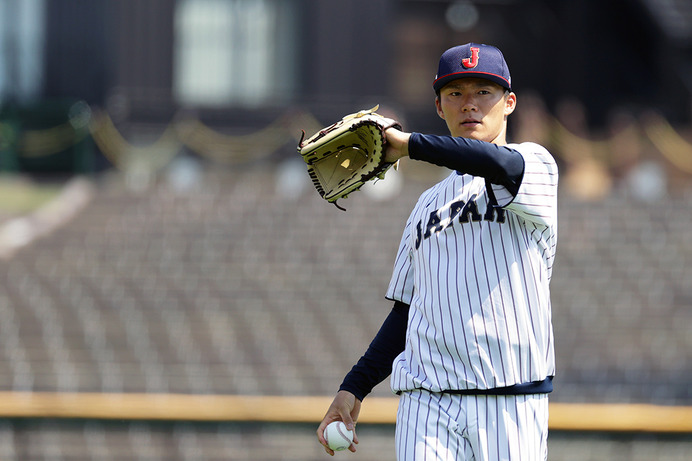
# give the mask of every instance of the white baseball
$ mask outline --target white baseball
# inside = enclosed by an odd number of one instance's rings
[[[324,437],[330,449],[337,451],[345,450],[353,443],[353,432],[347,429],[345,424],[341,421],[334,421],[325,428]]]

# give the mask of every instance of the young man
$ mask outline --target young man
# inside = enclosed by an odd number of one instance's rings
[[[387,130],[388,160],[393,161],[405,156],[452,169],[451,175],[422,194],[406,223],[386,295],[395,305],[365,354],[347,375],[316,433],[330,455],[322,434],[328,422],[342,419],[348,427],[355,427],[362,401],[372,388],[391,374],[391,389],[400,396],[396,433],[396,448],[398,460],[547,460],[548,398],[555,370],[549,286],[557,241],[557,167],[548,150],[534,143],[510,144],[506,143],[507,119],[517,106],[508,68],[500,49],[487,45],[471,43],[449,49],[442,55],[434,83],[436,112],[446,123],[451,136],[436,136]]]

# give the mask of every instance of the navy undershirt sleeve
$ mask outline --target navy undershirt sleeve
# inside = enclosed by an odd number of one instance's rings
[[[507,147],[481,141],[459,137],[430,135],[412,133],[409,142],[409,155],[411,159],[424,161],[455,170],[463,174],[468,174],[486,178],[490,183],[503,186],[513,195],[517,194],[524,171],[524,160],[522,155],[517,151]]]
[[[361,401],[371,392],[374,387],[385,379],[391,374],[393,361],[405,349],[405,341],[408,318],[409,305],[395,300],[394,306],[365,353],[353,367],[344,379],[339,389],[348,391]]]

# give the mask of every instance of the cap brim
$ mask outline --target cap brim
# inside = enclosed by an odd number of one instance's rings
[[[434,90],[438,91],[450,82],[457,79],[474,77],[489,80],[511,91],[511,85],[506,79],[496,74],[481,72],[468,71],[470,72],[460,72],[448,74],[438,78],[434,81],[433,86]]]

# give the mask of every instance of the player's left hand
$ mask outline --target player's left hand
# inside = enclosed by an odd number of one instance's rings
[[[334,451],[329,448],[324,437],[324,431],[328,424],[334,421],[343,421],[347,428],[354,433],[353,442],[349,448],[349,451],[356,452],[355,445],[359,443],[355,428],[361,406],[361,401],[356,398],[352,393],[345,391],[339,391],[334,399],[317,430],[317,436],[319,441],[324,447],[326,452],[332,456],[334,455]]]

